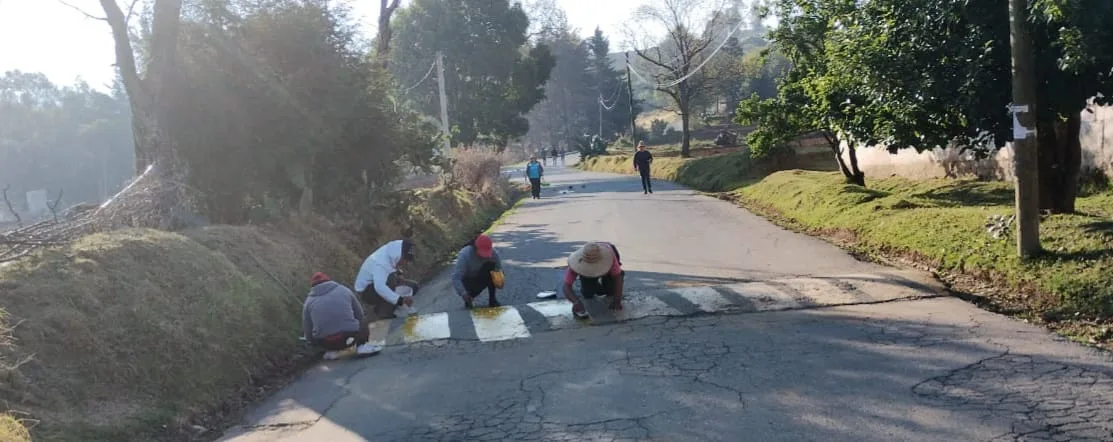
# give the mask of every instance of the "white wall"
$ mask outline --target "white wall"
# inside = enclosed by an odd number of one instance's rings
[[[939,178],[961,176],[976,176],[988,179],[1012,179],[1012,145],[1006,145],[992,157],[984,160],[976,160],[969,154],[959,154],[957,149],[950,148],[918,153],[911,149],[905,149],[896,154],[890,154],[882,148],[868,148],[858,150],[859,167],[869,176],[884,177],[895,175],[915,179]],[[1094,113],[1083,111],[1080,135],[1083,153],[1083,170],[1098,168],[1113,177],[1113,107],[1103,107],[1093,106]]]

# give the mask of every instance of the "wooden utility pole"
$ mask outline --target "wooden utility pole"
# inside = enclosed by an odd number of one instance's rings
[[[1015,191],[1018,254],[1024,259],[1040,254],[1041,249],[1039,234],[1039,220],[1038,141],[1035,129],[1036,93],[1036,83],[1031,39],[1027,25],[1028,0],[1010,0],[1010,21],[1013,76],[1012,80],[1013,92],[1013,103],[1009,110],[1013,119],[1013,136]]]
[[[631,136],[632,143],[636,146],[638,142],[636,134],[636,117],[634,113],[634,98],[632,90],[631,73],[629,57],[629,52],[625,52],[626,66],[626,75],[628,90]]]
[[[440,116],[442,125],[442,129],[444,138],[443,155],[451,156],[451,147],[450,140],[451,134],[449,124],[447,107],[447,98],[445,84],[445,80],[443,58],[443,53],[439,51],[436,54],[436,65],[438,77],[439,100],[440,108]]]

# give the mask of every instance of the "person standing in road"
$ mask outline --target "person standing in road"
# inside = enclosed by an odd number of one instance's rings
[[[488,296],[488,307],[497,307],[501,305],[496,298],[496,290],[502,287],[503,277],[501,270],[501,260],[498,254],[493,248],[493,241],[486,235],[480,235],[459,251],[452,275],[452,283],[457,294],[462,297],[466,308],[471,310],[474,306],[474,299],[486,289]]]
[[[539,150],[539,152],[540,160],[542,165],[546,162],[548,150],[543,147],[542,146]]]
[[[559,154],[557,149],[554,145],[550,151],[552,159],[552,165],[555,166],[557,165],[557,159]]]
[[[644,142],[640,142],[637,146],[637,151],[633,158],[634,169],[640,174],[644,194],[652,194],[652,184],[650,176],[651,172],[651,164],[653,160],[652,154],[647,150]]]
[[[400,286],[408,286],[415,295],[419,286],[416,281],[406,280],[401,276],[400,267],[406,263],[414,260],[412,240],[408,238],[389,242],[378,249],[365,259],[358,272],[355,283],[354,289],[363,301],[373,306],[373,311],[379,319],[395,318],[394,308],[404,305],[408,307],[413,307],[413,295],[401,296],[395,290]]]
[[[540,199],[541,183],[544,172],[544,167],[538,160],[536,156],[532,156],[530,161],[526,166],[525,172],[531,186],[532,199]]]
[[[369,343],[370,334],[364,311],[354,293],[343,285],[333,281],[328,275],[322,272],[317,272],[311,276],[311,288],[303,307],[303,333],[305,340],[325,350],[324,359],[331,360],[339,358],[340,352],[355,345],[357,355],[368,356],[379,353],[383,347]]]
[[[566,152],[567,151],[563,148],[562,148],[559,153],[561,164],[562,166],[566,166],[565,158]]]
[[[577,278],[581,281],[581,294],[584,299],[591,299],[597,296],[611,296],[611,301],[609,306],[610,310],[623,310],[622,302],[624,285],[624,272],[621,266],[620,256],[617,249],[613,244],[605,242],[592,242],[585,245],[571,255],[568,260],[568,267],[565,272],[562,282],[562,291],[565,298],[573,304],[572,313],[577,318],[585,318],[589,316],[583,303],[574,293],[573,285]]]

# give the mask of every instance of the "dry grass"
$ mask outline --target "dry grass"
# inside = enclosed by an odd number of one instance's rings
[[[453,154],[453,172],[456,180],[466,189],[477,192],[486,192],[498,185],[501,180],[502,157],[492,149],[482,148],[472,148],[470,149],[458,149]]]
[[[167,432],[190,427],[190,419],[230,408],[229,399],[249,389],[263,377],[290,364],[299,354],[300,312],[309,274],[320,269],[349,285],[363,257],[372,251],[369,246],[397,238],[403,223],[384,220],[355,236],[343,234],[324,219],[300,219],[269,226],[216,226],[174,233],[145,229],[127,229],[85,237],[68,246],[45,250],[0,269],[0,304],[6,312],[0,320],[0,327],[12,328],[11,333],[0,333],[0,399],[9,407],[28,412],[42,423],[34,429],[35,437],[53,440],[153,440]],[[444,257],[509,206],[511,197],[499,187],[483,195],[456,190],[436,189],[419,192],[409,210],[420,253],[414,273],[429,274]]]
[[[0,441],[7,442],[29,442],[32,440],[28,429],[20,420],[10,414],[5,413],[0,415]]]

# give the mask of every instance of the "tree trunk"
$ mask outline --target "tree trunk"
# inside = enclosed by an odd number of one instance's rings
[[[1037,135],[1039,142],[1038,154],[1040,194],[1040,208],[1055,213],[1073,213],[1075,209],[1075,202],[1079,189],[1079,177],[1081,169],[1081,144],[1080,139],[1081,117],[1079,111],[1068,115],[1065,121],[1056,116],[1048,118],[1040,118]]]
[[[832,151],[837,162],[840,170],[849,183],[854,176],[847,166],[846,163],[842,157],[842,151],[840,143],[837,137],[825,131],[824,130],[823,135]]]
[[[384,71],[388,68],[389,62],[390,43],[392,38],[392,31],[390,27],[390,20],[393,13],[399,6],[400,0],[392,0],[388,6],[388,0],[380,0],[380,13],[378,21],[378,31],[376,45],[376,56],[381,67]]]
[[[848,142],[847,147],[851,175],[848,179],[849,183],[865,187],[864,173],[860,170],[856,153],[856,149],[852,142]]]

